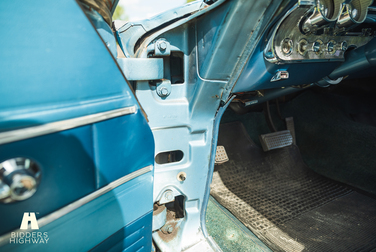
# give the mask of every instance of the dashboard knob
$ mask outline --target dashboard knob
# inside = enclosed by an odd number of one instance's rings
[[[336,42],[334,40],[330,40],[327,44],[327,53],[330,54],[334,54],[336,51]]]
[[[293,41],[291,39],[287,38],[286,38],[282,40],[281,45],[281,50],[284,55],[287,56],[291,55],[291,54],[293,50]]]
[[[341,45],[341,49],[342,51],[346,51],[348,48],[347,42],[345,41],[343,41]]]
[[[316,42],[313,43],[312,50],[315,52],[319,52],[320,50],[320,43],[316,41]]]
[[[328,42],[327,47],[328,52],[333,52],[334,50],[334,43],[332,42]]]
[[[322,48],[320,47],[324,44],[323,43],[321,40],[317,40],[313,43],[312,47],[312,51],[316,53],[318,55],[322,53]]]
[[[308,41],[306,39],[302,39],[299,41],[298,48],[298,53],[304,56],[307,53],[308,49],[307,51],[308,47]]]

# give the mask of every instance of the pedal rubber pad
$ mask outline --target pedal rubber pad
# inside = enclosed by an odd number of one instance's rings
[[[216,152],[215,163],[216,164],[221,164],[226,162],[230,160],[229,159],[225,150],[224,146],[217,146]]]
[[[293,138],[293,144],[297,145],[296,144],[296,139],[295,130],[293,117],[288,117],[285,119],[287,130],[289,130]]]
[[[283,131],[280,131],[267,134],[261,135],[259,137],[262,147],[265,152],[268,151],[275,149],[281,148],[292,145],[293,143],[293,137],[288,129]]]

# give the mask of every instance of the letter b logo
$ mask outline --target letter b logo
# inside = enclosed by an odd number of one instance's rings
[[[32,229],[39,229],[39,228],[36,217],[34,212],[29,212],[31,213],[25,212],[23,216],[22,222],[20,228],[21,230],[25,230],[28,229],[28,224],[30,220],[31,228]]]

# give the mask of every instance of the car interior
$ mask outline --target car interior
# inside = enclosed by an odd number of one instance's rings
[[[376,245],[374,235],[376,220],[376,202],[375,139],[376,135],[375,112],[375,93],[374,78],[347,78],[340,84],[325,88],[319,87],[312,87],[268,101],[269,105],[262,104],[247,107],[240,101],[234,101],[226,111],[221,121],[218,146],[224,146],[228,156],[228,162],[216,165],[211,186],[212,203],[209,208],[226,208],[239,220],[273,251],[373,251]],[[208,224],[209,233],[213,233],[214,239],[228,251],[259,251],[263,251],[262,247],[239,227],[228,234],[216,226],[223,220],[215,220],[216,224]],[[293,144],[286,147],[264,151],[259,136],[285,130],[287,118],[293,118],[294,125]],[[228,224],[234,228],[240,225]],[[214,218],[208,210],[209,218]],[[243,96],[243,101],[248,99]]]

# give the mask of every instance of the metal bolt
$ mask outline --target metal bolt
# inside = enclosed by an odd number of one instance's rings
[[[185,178],[184,174],[180,174],[179,177],[181,181],[185,181],[186,177]]]
[[[162,87],[160,91],[161,95],[163,96],[167,96],[168,94],[168,89],[166,87]]]
[[[173,195],[172,191],[167,191],[164,196],[166,200],[171,201],[173,200]]]
[[[169,224],[166,228],[167,233],[171,234],[173,231],[173,227],[170,225]]]
[[[178,172],[177,179],[182,182],[186,180],[186,173],[184,172],[180,172],[179,174]]]
[[[158,43],[158,48],[163,51],[167,49],[167,43],[164,41],[162,41]]]

